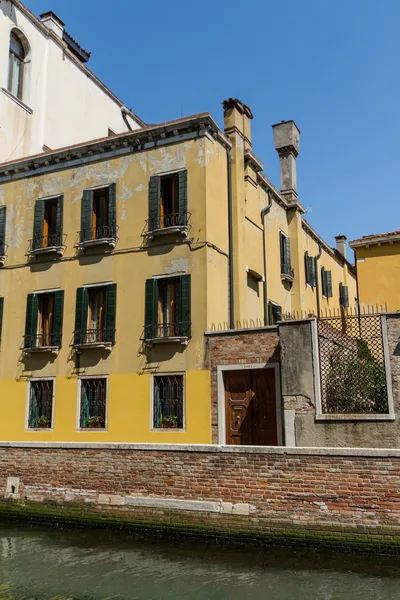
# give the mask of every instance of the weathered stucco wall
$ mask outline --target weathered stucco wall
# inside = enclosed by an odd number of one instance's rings
[[[302,545],[308,541],[345,546],[354,543],[365,549],[378,545],[384,551],[400,547],[400,452],[392,451],[233,448],[206,446],[193,447],[97,446],[79,447],[58,445],[31,447],[0,444],[0,515],[48,520],[52,519],[115,525],[126,525],[178,530],[185,533],[240,536],[265,540],[276,539],[284,543],[296,541]]]
[[[398,284],[400,273],[400,242],[382,243],[383,244],[356,248],[357,269],[359,297],[361,308],[368,311],[370,306],[384,306],[385,310],[392,311],[400,310],[400,288]]]
[[[355,417],[351,420],[343,420],[338,416],[336,420],[316,420],[316,406],[314,384],[313,341],[311,330],[311,321],[289,322],[280,325],[279,330],[281,357],[281,382],[285,422],[293,425],[285,444],[301,447],[337,447],[398,448],[400,444],[400,354],[399,350],[400,332],[400,314],[387,315],[387,332],[393,400],[394,416],[392,420],[384,420],[375,419],[363,420]],[[287,426],[284,432],[288,432]]]

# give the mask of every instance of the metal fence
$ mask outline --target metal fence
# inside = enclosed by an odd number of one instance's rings
[[[317,319],[321,388],[322,412],[334,414],[383,414],[388,413],[388,400],[382,326],[382,318],[380,314],[367,315],[363,314],[355,316],[336,316]]]

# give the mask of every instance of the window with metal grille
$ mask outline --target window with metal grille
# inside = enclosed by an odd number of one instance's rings
[[[105,428],[106,418],[106,402],[107,382],[107,378],[90,378],[81,380],[80,416],[80,428]]]
[[[43,380],[30,381],[29,400],[29,405],[28,426],[30,429],[43,428],[51,428],[52,424],[53,400],[53,380]]]
[[[163,375],[154,377],[154,404],[153,408],[154,420],[154,428],[173,429],[182,429],[184,420],[183,415],[183,375]]]

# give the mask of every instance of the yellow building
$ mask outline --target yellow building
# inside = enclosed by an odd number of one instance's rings
[[[295,185],[295,161],[298,150],[298,129],[292,121],[274,126],[275,141],[281,160],[281,193],[270,184],[251,148],[250,109],[235,99],[224,102],[225,132],[221,131],[209,114],[202,114],[0,165],[1,327],[0,382],[1,440],[185,443],[211,443],[210,377],[203,333],[217,326],[235,327],[239,324],[274,324],[283,312],[304,312],[315,314],[326,307],[345,310],[353,305],[356,291],[354,270],[341,253],[329,247],[304,220]]]
[[[354,250],[357,270],[358,294],[361,311],[371,312],[375,310],[396,311],[400,310],[400,290],[398,284],[400,273],[400,231],[394,231],[389,233],[368,235],[350,242],[350,247]]]

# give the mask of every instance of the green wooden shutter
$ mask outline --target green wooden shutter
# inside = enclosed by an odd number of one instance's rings
[[[182,226],[187,224],[187,169],[178,172],[178,212],[179,214],[178,219],[179,219],[178,224]]]
[[[331,298],[333,294],[332,293],[332,276],[331,271],[325,271],[326,283],[326,296],[327,298]]]
[[[307,250],[304,254],[305,270],[305,275],[306,283],[309,284],[309,276],[310,278],[309,269],[309,258]]]
[[[115,344],[116,314],[116,298],[117,284],[112,284],[107,286],[106,291],[106,316],[105,320],[106,326],[105,337],[105,341]]]
[[[25,329],[24,344],[24,348],[36,348],[37,342],[37,333],[38,311],[38,298],[36,294],[28,294],[27,299],[26,316]]]
[[[317,271],[317,262],[315,258],[316,257],[309,257],[310,267],[310,285],[313,287],[317,286],[316,285]]]
[[[0,342],[2,338],[2,329],[3,317],[4,303],[4,299],[2,296],[0,299]]]
[[[43,247],[43,229],[44,223],[45,201],[42,199],[40,199],[35,202],[34,213],[34,219],[33,242],[32,249],[38,249]]]
[[[341,299],[341,303],[342,307],[347,308],[349,305],[348,286],[343,286],[341,283],[341,295],[340,293]]]
[[[290,274],[291,270],[291,256],[290,241],[289,237],[285,236],[283,241],[284,245],[284,253],[286,274]]]
[[[83,193],[81,205],[81,242],[86,241],[91,239],[92,227],[92,221],[93,199],[93,190],[84,190]]]
[[[157,337],[158,313],[158,283],[157,279],[147,279],[145,286],[145,330],[144,335],[145,339],[152,339]]]
[[[327,297],[326,282],[326,272],[324,267],[321,267],[321,279],[322,295],[326,297]]]
[[[149,183],[149,217],[148,230],[151,231],[160,228],[160,222],[159,224],[160,214],[160,207],[161,185],[161,180],[160,176],[151,176]]]
[[[76,296],[76,308],[75,321],[74,340],[74,344],[82,344],[86,342],[87,321],[88,315],[88,295],[87,288],[78,288]]]
[[[28,428],[36,428],[38,424],[39,413],[39,409],[37,395],[37,391],[35,383],[31,381],[30,386],[30,398],[29,415],[29,419]]]
[[[0,209],[0,256],[4,256],[5,254],[5,249],[4,247],[5,243],[6,229],[6,206],[1,206]]]
[[[109,236],[112,238],[116,238],[116,222],[117,224],[116,215],[116,185],[117,184],[113,183],[108,186],[109,191],[108,210],[108,216]]]
[[[64,196],[62,195],[57,198],[57,222],[56,226],[57,228],[58,244],[56,245],[62,245],[63,222],[63,210]]]
[[[184,275],[180,277],[181,288],[180,301],[180,321],[182,324],[182,335],[189,337],[191,336],[191,275]]]
[[[89,400],[87,386],[87,380],[81,380],[81,390],[80,423],[80,428],[87,428],[88,424],[89,412]]]
[[[52,345],[59,347],[61,347],[62,343],[62,332],[63,318],[64,296],[64,290],[54,292],[54,308],[53,331],[53,336]]]

